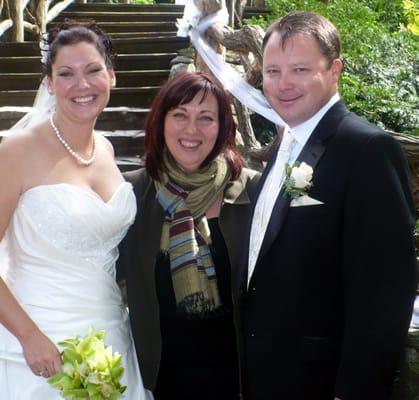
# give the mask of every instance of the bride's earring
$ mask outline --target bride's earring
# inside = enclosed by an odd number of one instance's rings
[[[50,78],[47,76],[45,76],[44,81],[43,81],[46,87],[47,91],[50,96],[53,96],[54,94],[54,92],[51,83]]]

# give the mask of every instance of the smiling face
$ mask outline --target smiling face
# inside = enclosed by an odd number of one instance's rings
[[[208,93],[203,99],[203,92],[199,91],[189,103],[181,104],[167,112],[164,122],[164,139],[168,150],[178,165],[186,172],[191,173],[196,172],[213,149],[217,139],[219,130],[219,119],[218,104],[216,98],[211,94]]]
[[[56,98],[56,107],[57,111],[62,113],[71,120],[76,121],[89,121],[93,120],[103,111],[109,100],[110,92],[110,88],[115,86],[115,75],[113,69],[108,69],[103,58],[94,45],[86,42],[79,42],[78,44],[62,46],[58,51],[52,67],[52,74],[48,78],[48,89],[51,94],[55,94]]]
[[[267,42],[263,56],[263,86],[265,95],[272,106],[290,127],[297,126],[310,118],[322,108],[337,91],[339,75],[342,69],[342,62],[338,59],[333,60],[330,66],[326,57],[320,51],[319,45],[311,35],[300,33],[296,34],[288,39],[283,47],[279,34],[275,31]]]

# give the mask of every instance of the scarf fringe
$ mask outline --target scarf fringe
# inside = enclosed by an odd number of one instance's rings
[[[202,292],[200,293],[196,293],[186,296],[182,301],[177,304],[177,309],[176,314],[179,316],[185,317],[189,320],[204,320],[213,319],[217,318],[226,314],[227,312],[226,308],[221,304],[216,306],[212,299],[206,300]]]
[[[213,298],[207,300],[202,292],[198,292],[189,295],[176,304],[176,315],[183,317],[189,320],[204,320],[217,318],[231,312],[222,303],[216,306]],[[170,256],[168,251],[160,250],[156,258],[156,265],[161,265],[170,266]]]

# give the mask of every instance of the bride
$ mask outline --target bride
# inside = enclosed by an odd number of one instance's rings
[[[111,88],[115,85],[115,75],[112,65],[112,46],[106,35],[95,25],[67,21],[47,34],[43,60],[47,97],[55,102],[53,111],[36,122],[10,135],[0,146],[0,239],[5,238],[10,262],[4,281],[0,279],[0,399],[61,400],[59,392],[48,384],[45,379],[61,371],[61,360],[57,342],[72,337],[85,336],[91,328],[106,331],[105,343],[122,355],[125,372],[121,382],[128,386],[123,398],[129,400],[146,399],[150,394],[144,389],[132,342],[127,313],[123,305],[119,289],[115,282],[115,262],[118,255],[117,246],[133,221],[136,211],[136,204],[131,185],[124,181],[115,163],[112,146],[106,139],[93,131],[96,120],[108,102]]]

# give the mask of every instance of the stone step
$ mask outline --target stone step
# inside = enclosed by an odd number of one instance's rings
[[[131,130],[136,131],[144,129],[145,120],[149,110],[148,108],[120,107],[107,107],[100,115],[95,125],[95,129],[102,130]]]
[[[133,70],[131,71],[116,71],[116,79],[117,87],[121,87],[152,86],[158,86],[168,78],[170,70],[150,70],[146,71],[138,70]],[[37,90],[40,84],[42,77],[41,73],[0,73],[0,91],[13,90]]]
[[[154,54],[122,54],[118,56],[115,62],[115,70],[146,70],[150,69],[154,70],[159,69],[169,69],[170,62],[178,53],[156,53]],[[24,57],[14,57],[4,58],[0,57],[0,73],[32,73],[41,71],[40,56],[26,56]]]
[[[142,54],[122,54],[117,57],[115,64],[115,70],[128,71],[132,70],[165,69],[170,69],[170,61],[177,56],[177,52],[174,53],[164,53]]]
[[[144,167],[143,161],[137,157],[130,157],[120,156],[122,157],[117,157],[115,158],[117,166],[121,172],[126,172],[139,169],[140,168]]]
[[[146,22],[173,22],[183,17],[183,12],[149,12],[145,11],[135,12],[110,12],[78,11],[74,12],[68,11],[64,11],[57,16],[54,21],[62,21],[66,18],[73,19],[91,19],[97,22],[127,22],[131,21]]]
[[[184,7],[183,5],[167,4],[116,4],[102,3],[71,4],[66,11],[78,12],[82,12],[86,11],[93,12],[169,12],[183,13]],[[264,7],[256,7],[246,6],[243,15],[244,18],[250,18],[253,16],[266,15],[269,13],[269,9]]]
[[[106,32],[110,35],[115,33],[132,32],[143,32],[144,36],[147,33],[155,33],[155,36],[160,36],[164,33],[170,32],[174,36],[176,36],[177,29],[175,21],[169,22],[142,22],[132,21],[130,22],[98,22],[98,25]],[[48,28],[52,27],[58,23],[52,21],[48,26]]]
[[[115,156],[119,156],[141,157],[144,152],[144,130],[109,130],[107,131],[95,129],[96,132],[104,136],[109,139],[113,146],[115,150]],[[0,130],[0,142],[4,138],[10,135],[10,131],[4,130]]]
[[[79,11],[102,12],[106,11],[115,12],[133,12],[137,11],[148,12],[172,12],[183,13],[184,5],[179,5],[166,3],[152,4],[122,4],[120,3],[116,4],[101,2],[96,2],[92,3],[83,3],[85,4],[75,3],[71,4],[67,9],[67,11]]]
[[[140,168],[144,167],[143,161],[137,157],[133,157],[121,156],[115,158],[117,166],[121,172],[126,172],[139,169]]]
[[[119,130],[113,131],[98,131],[107,137],[113,145],[115,152],[115,157],[117,165],[122,172],[137,169],[143,167],[143,162],[141,158],[144,152],[144,132],[140,130],[123,131]],[[0,143],[2,138],[8,135],[9,131],[0,131]]]
[[[104,111],[99,116],[94,129],[101,130],[143,130],[145,119],[149,110],[148,108],[122,107],[106,107]],[[31,110],[31,107],[17,107],[5,106],[0,108],[0,131],[9,129],[27,113]]]
[[[109,34],[115,33],[130,32],[154,32],[158,33],[169,32],[177,32],[176,21],[158,22],[146,22],[132,21],[130,22],[98,22],[98,25],[105,31]]]
[[[41,73],[0,73],[0,91],[17,90],[34,90],[38,88],[40,84],[42,77]]]
[[[120,32],[108,33],[108,34],[111,39],[124,38],[143,38],[148,37],[153,38],[157,36],[164,37],[172,37],[176,35],[176,31],[172,31],[174,32]]]
[[[142,54],[174,52],[178,50],[189,46],[189,38],[175,37],[160,37],[131,38],[122,38],[114,39],[113,42],[115,49],[118,54]],[[32,41],[18,43],[8,42],[0,43],[0,53],[1,57],[32,56],[39,56],[40,52],[39,43]]]
[[[130,106],[135,107],[148,107],[159,88],[158,86],[153,86],[151,87],[141,87],[119,88],[112,89],[109,104],[110,107]],[[0,91],[0,106],[32,106],[37,92],[37,90],[27,90],[23,91]]]
[[[140,158],[144,153],[144,130],[125,130],[103,131],[97,131],[106,136],[110,141],[113,145],[116,157],[124,157],[122,156],[135,157]]]

